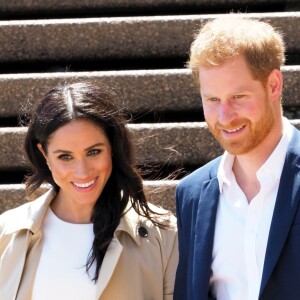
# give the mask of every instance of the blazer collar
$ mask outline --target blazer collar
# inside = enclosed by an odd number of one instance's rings
[[[280,180],[278,192],[271,225],[267,246],[264,266],[260,290],[261,295],[273,271],[283,248],[295,215],[297,210],[298,204],[300,197],[300,187],[299,189],[300,181],[300,132],[294,128],[292,138],[288,148],[284,165]]]

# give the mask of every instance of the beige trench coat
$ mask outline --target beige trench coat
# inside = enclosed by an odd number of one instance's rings
[[[150,221],[138,215],[134,210],[130,209],[121,220],[116,230],[112,241],[104,258],[97,283],[97,291],[98,299],[105,300],[168,300],[173,299],[173,288],[178,259],[178,251],[176,225],[175,216],[167,217],[175,227],[170,230],[162,230],[153,225]],[[0,300],[30,300],[36,270],[41,252],[43,239],[42,230],[42,220],[54,196],[54,192],[51,190],[36,200],[4,213],[0,217]],[[137,231],[141,226],[146,228],[149,236],[143,237]]]

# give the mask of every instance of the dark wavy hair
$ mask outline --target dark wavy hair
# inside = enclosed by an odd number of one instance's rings
[[[105,186],[94,207],[91,218],[95,238],[86,265],[87,272],[96,260],[96,270],[92,280],[96,282],[105,253],[122,216],[126,213],[126,207],[129,202],[138,214],[146,217],[162,229],[166,226],[155,221],[152,217],[154,212],[149,208],[143,188],[142,178],[135,166],[135,159],[133,143],[130,133],[126,126],[126,120],[123,113],[115,104],[116,95],[106,86],[96,86],[89,83],[74,83],[61,85],[49,90],[40,101],[28,124],[28,130],[25,141],[25,150],[31,166],[32,174],[26,178],[26,190],[30,195],[44,183],[48,183],[54,187],[55,191],[59,192],[59,187],[54,181],[45,159],[36,144],[40,143],[46,153],[49,139],[52,134],[61,127],[73,120],[80,119],[90,120],[103,129],[109,140],[112,150],[112,172]]]

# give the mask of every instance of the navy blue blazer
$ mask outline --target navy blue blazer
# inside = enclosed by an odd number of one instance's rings
[[[179,184],[176,190],[176,207],[178,222],[179,248],[179,262],[175,281],[174,300],[204,300],[211,299],[209,284],[211,273],[212,252],[217,208],[219,199],[219,187],[217,177],[217,172],[220,161],[219,157],[185,177]],[[292,139],[289,145],[281,177],[269,234],[261,283],[259,300],[300,300],[300,210],[299,206],[300,194],[300,132],[294,127]]]

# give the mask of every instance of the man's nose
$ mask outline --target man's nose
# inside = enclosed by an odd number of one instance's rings
[[[234,107],[230,102],[225,100],[221,100],[220,107],[219,105],[218,112],[218,121],[222,126],[226,126],[230,124],[236,117],[236,111]]]

